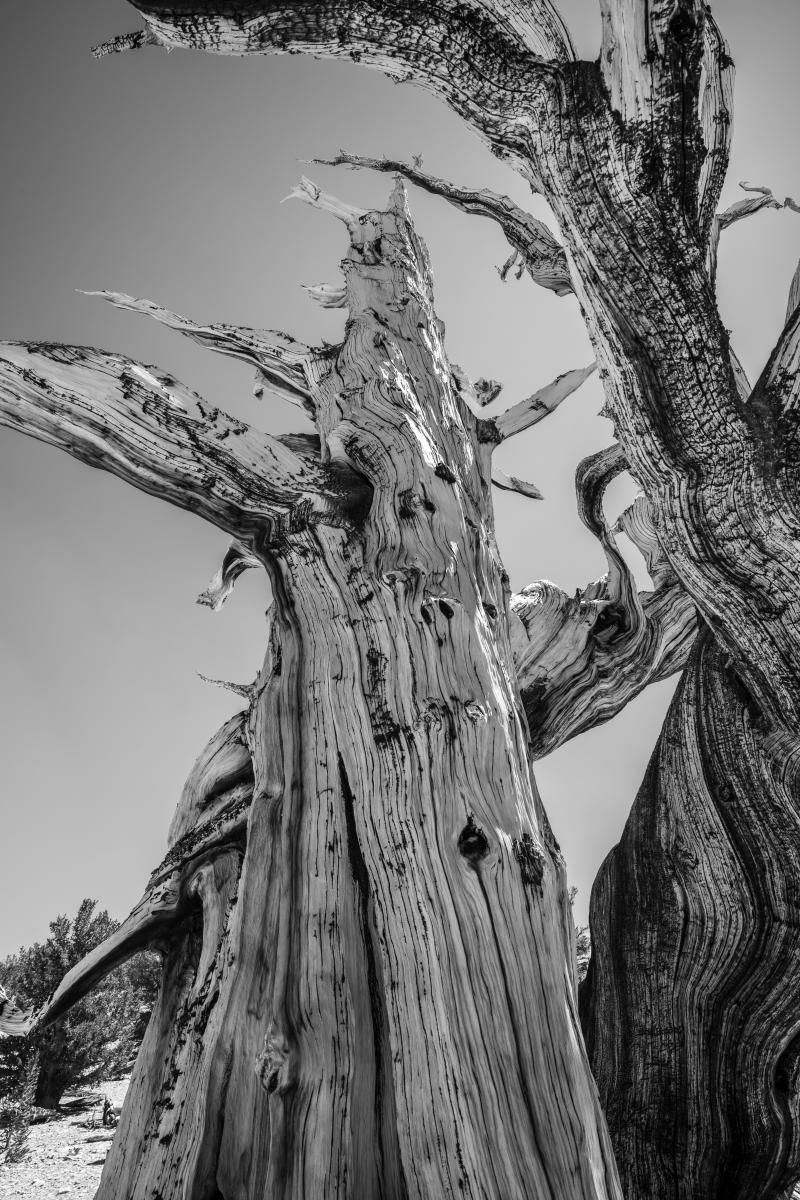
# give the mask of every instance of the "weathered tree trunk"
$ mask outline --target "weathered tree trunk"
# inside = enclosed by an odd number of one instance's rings
[[[466,406],[444,352],[425,251],[412,229],[400,185],[386,214],[347,208],[305,182],[301,196],[344,219],[352,242],[344,264],[347,334],[339,350],[305,358],[306,392],[283,362],[284,374],[312,408],[320,439],[285,438],[295,453],[316,462],[328,499],[325,513],[302,501],[281,517],[247,518],[249,550],[233,550],[208,599],[217,600],[238,570],[259,560],[269,571],[274,594],[269,650],[243,722],[229,722],[205,752],[188,784],[171,833],[173,844],[139,907],[110,942],[67,977],[48,1008],[51,1019],[114,962],[146,940],[160,938],[165,952],[164,981],[98,1196],[265,1197],[554,1197],[573,1200],[620,1197],[610,1144],[578,1028],[565,871],[533,783],[508,630],[508,583],[496,550],[491,513],[491,451],[502,436]],[[37,347],[18,353],[11,409],[19,417],[37,396],[43,413],[85,367],[62,349]],[[175,384],[164,380],[158,422],[182,444],[186,419],[175,407]],[[155,309],[156,315],[206,341],[246,343],[247,331],[200,329]],[[206,456],[204,469],[231,480],[228,462]],[[239,455],[242,431],[227,427],[222,446]],[[223,418],[204,412],[209,439]]]
[[[629,1200],[775,1199],[800,1167],[795,1115],[800,984],[785,962],[797,921],[795,826],[800,674],[797,405],[800,283],[795,280],[786,327],[763,377],[751,391],[717,313],[713,287],[720,230],[744,212],[716,215],[730,141],[731,59],[703,0],[604,0],[601,60],[580,64],[550,0],[449,0],[343,4],[134,0],[148,27],[99,51],[151,43],[233,53],[301,52],[348,57],[419,83],[444,99],[552,203],[566,246],[503,196],[451,186],[413,167],[402,172],[462,208],[499,221],[523,270],[558,295],[577,292],[595,348],[619,447],[584,467],[583,517],[604,543],[610,575],[571,605],[552,588],[526,589],[509,616],[487,506],[491,445],[535,421],[559,396],[558,388],[493,421],[476,419],[455,393],[465,383],[449,367],[400,205],[387,218],[338,210],[352,230],[346,289],[319,289],[321,302],[350,306],[347,340],[337,354],[312,354],[252,331],[196,326],[154,309],[160,320],[257,364],[265,380],[312,409],[321,441],[268,439],[204,409],[194,425],[175,411],[191,402],[164,377],[94,352],[8,352],[16,370],[6,420],[206,516],[239,538],[208,598],[215,604],[253,560],[270,569],[276,599],[269,657],[251,699],[247,738],[254,778],[246,833],[243,800],[210,788],[214,819],[191,820],[112,953],[168,929],[167,980],[110,1168],[134,1188],[165,1186],[192,1196],[363,1195],[603,1196],[617,1187],[573,1022],[563,873],[528,771],[528,760],[611,714],[648,681],[683,663],[698,611],[701,638],[623,841],[603,872],[592,909],[596,954],[584,997],[587,1029]],[[625,463],[642,486],[663,576],[649,598],[636,596],[601,513],[604,480]],[[84,370],[110,381],[111,430],[67,388],[62,363],[72,386]],[[103,967],[102,954],[59,989],[53,1012]],[[514,674],[512,639],[531,739],[527,746]],[[495,474],[498,485],[536,490]]]
[[[612,1128],[634,1127],[636,1135],[617,1143],[619,1168],[632,1196],[661,1195],[688,1200],[722,1196],[737,1200],[779,1195],[800,1176],[799,1124],[800,1022],[796,977],[800,943],[800,884],[796,862],[800,825],[796,773],[776,774],[767,724],[729,659],[706,628],[699,636],[621,840],[605,861],[592,893],[593,958],[581,994],[582,1020],[601,1095]],[[653,979],[623,966],[643,961],[653,968]]]
[[[60,1102],[65,1090],[63,1081],[59,1076],[55,1067],[46,1063],[39,1073],[36,1085],[34,1103],[37,1107],[52,1110],[58,1109]]]
[[[798,316],[795,286],[791,317],[767,373],[751,395],[716,309],[713,286],[721,219],[714,217],[728,159],[733,64],[703,0],[602,0],[603,44],[599,64],[577,63],[567,34],[548,0],[535,0],[522,12],[512,4],[406,5],[401,23],[393,5],[369,13],[355,4],[334,24],[324,7],[307,1],[287,11],[254,2],[233,17],[225,7],[137,0],[156,42],[234,52],[296,50],[349,55],[387,71],[404,70],[453,106],[550,201],[561,226],[576,287],[595,346],[612,419],[629,467],[644,489],[669,566],[713,633],[761,715],[772,767],[736,810],[736,837],[769,863],[766,831],[789,802],[800,712],[796,435]],[[676,1149],[672,1169],[651,1180],[651,1196],[672,1197],[677,1176],[686,1196],[727,1196],[728,1165],[746,1144],[762,1197],[772,1196],[794,1160],[782,1123],[765,1132],[762,1101],[732,1108],[715,1126],[706,1125],[703,1093],[735,1094],[718,1083],[740,1069],[725,1032],[742,1000],[721,975],[701,971],[685,943],[667,972],[653,938],[636,941],[597,926],[601,909],[595,908],[595,941],[636,946],[637,959],[604,955],[605,994],[625,989],[618,976],[637,977],[636,1005],[624,1009],[605,1037],[617,1056],[644,1043],[658,995],[669,994],[682,1022],[692,1020],[676,998],[696,991],[714,1026],[687,1075],[679,1055],[669,1067],[675,1095],[688,1088],[682,1113],[704,1127],[680,1135],[712,1146],[703,1168]],[[636,1064],[637,1108],[648,1117],[633,1122],[612,1105],[611,1126],[628,1195],[638,1194],[626,1164],[644,1160],[661,1142],[661,1112],[646,1102],[654,1063],[648,1057]],[[546,259],[542,281],[563,280],[539,234],[494,199],[427,180],[422,184],[463,206],[498,219],[526,267]],[[764,922],[764,939],[741,938],[736,951],[742,976],[760,971],[765,946],[778,947],[796,918],[793,900],[784,892],[740,909],[733,927]],[[762,1021],[783,1015],[781,1028],[747,1032],[757,1045],[784,1047],[793,1041],[800,998],[777,970],[765,976],[776,991],[758,1007]],[[561,695],[577,694],[575,686],[552,689],[540,721],[541,688],[528,691],[527,716],[546,747]],[[668,935],[671,919],[656,889],[642,894],[653,906],[636,918]],[[627,650],[637,646],[637,620],[615,619],[613,601],[605,613]],[[724,931],[712,922],[713,905],[704,917],[719,955],[727,953]],[[705,855],[689,822],[680,832],[689,857]],[[742,744],[740,771],[757,775],[757,761]],[[579,656],[579,677],[602,660],[589,651]],[[743,866],[734,892],[742,902],[748,888]],[[714,770],[715,751],[704,743],[705,770]],[[782,1049],[763,1068],[774,1080]],[[580,714],[563,708],[565,723],[580,724]],[[690,771],[692,745],[678,747]],[[778,1110],[784,1102],[776,1090],[769,1103]],[[638,640],[645,657],[653,637]],[[716,1059],[710,1045],[729,1047]]]

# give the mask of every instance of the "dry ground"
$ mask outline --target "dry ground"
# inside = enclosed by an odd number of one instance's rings
[[[31,1127],[29,1139],[30,1154],[23,1163],[0,1167],[0,1197],[4,1200],[53,1200],[57,1197],[64,1197],[68,1200],[92,1200],[97,1189],[104,1160],[114,1132],[101,1125],[102,1099],[105,1094],[115,1106],[121,1104],[129,1081],[124,1079],[104,1083],[91,1092],[80,1096],[66,1096],[62,1105],[63,1113],[58,1119]]]

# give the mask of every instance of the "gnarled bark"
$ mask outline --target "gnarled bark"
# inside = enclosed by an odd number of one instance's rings
[[[539,581],[511,598],[511,635],[517,678],[528,723],[530,756],[535,759],[543,757],[574,736],[612,718],[649,684],[668,677],[684,667],[696,633],[696,608],[670,568],[654,530],[650,505],[641,496],[617,521],[644,556],[655,587],[652,592],[639,592],[605,519],[601,502],[606,485],[627,466],[618,444],[581,462],[577,474],[579,513],[585,525],[600,539],[607,557],[608,574],[572,597],[550,581]]]
[[[170,834],[174,843],[135,911],[112,940],[72,972],[39,1020],[47,1021],[148,935],[163,945],[165,978],[98,1196],[277,1197],[552,1196],[573,1200],[620,1197],[610,1144],[578,1030],[565,871],[531,777],[508,630],[507,583],[493,537],[490,494],[492,440],[481,437],[482,420],[464,403],[444,352],[425,250],[413,230],[399,187],[386,214],[342,206],[305,181],[299,196],[342,217],[351,241],[344,268],[348,317],[346,337],[312,388],[319,462],[304,475],[322,490],[330,478],[357,480],[370,505],[318,505],[317,519],[234,521],[239,539],[213,597],[255,556],[269,572],[274,594],[268,653],[243,722],[231,721],[210,744],[191,776]],[[49,411],[56,402],[40,380],[35,399]]]
[[[498,97],[508,96],[491,65],[487,76],[497,87],[489,123],[444,90],[439,92],[545,193],[557,216],[605,386],[606,409],[633,472],[652,506],[658,537],[677,578],[735,664],[744,685],[775,728],[778,761],[792,761],[800,708],[798,572],[791,419],[777,420],[774,401],[743,403],[744,382],[731,359],[728,334],[719,320],[708,271],[709,245],[729,148],[732,74],[730,55],[703,1],[603,0],[603,45],[598,65],[577,63],[566,39],[548,51],[551,69],[518,73],[514,104],[500,113]],[[267,4],[252,5],[259,32],[258,45],[231,30],[222,5],[204,23],[186,19],[194,6],[136,1],[151,26],[168,44],[201,46],[218,51],[280,49],[296,28],[298,14],[316,19],[315,51],[341,52],[323,41],[330,10],[309,1],[288,14]],[[609,959],[605,970],[641,972],[646,989],[679,991],[696,967],[683,957],[669,978],[659,971],[657,959],[644,955],[636,962]],[[650,1114],[651,1124],[611,1122],[624,1165],[658,1141],[657,1117],[642,1094],[641,1111]],[[381,68],[405,44],[380,20],[370,30],[366,61]],[[633,1030],[650,1020],[645,1000],[613,1029],[619,1046],[636,1039]],[[747,1134],[746,1140],[760,1156],[762,1178],[770,1179],[779,1147]],[[741,809],[742,834],[757,828],[764,797]],[[797,371],[790,366],[766,391],[790,396]],[[705,977],[706,1002],[724,1015],[725,999]],[[431,86],[425,54],[408,67],[424,85]],[[502,7],[493,5],[487,18],[498,32],[508,29]],[[734,1132],[720,1126],[719,1162],[725,1161]],[[696,1087],[711,1087],[709,1058],[691,1080]],[[789,333],[774,361],[792,363]],[[655,1195],[672,1195],[670,1182],[654,1183]],[[709,1175],[705,1195],[725,1195]],[[774,914],[778,929],[788,915],[779,907]],[[514,70],[516,54],[506,54],[505,63]],[[645,1092],[647,1071],[638,1076]]]
[[[792,943],[796,901],[790,886],[754,886],[776,843],[791,857],[800,691],[796,450],[797,314],[794,307],[766,373],[750,396],[714,300],[715,217],[730,144],[732,62],[704,0],[601,0],[603,43],[598,64],[579,63],[551,3],[492,0],[345,4],[136,0],[148,30],[114,48],[149,42],[229,53],[304,52],[350,58],[417,81],[451,105],[552,204],[596,354],[617,439],[650,507],[671,576],[707,626],[689,676],[711,709],[667,726],[658,792],[682,823],[672,843],[651,824],[621,844],[614,869],[633,878],[639,852],[656,883],[638,893],[629,939],[608,924],[621,918],[612,903],[595,905],[597,956],[588,984],[591,995],[628,998],[603,1017],[589,999],[589,1030],[601,1081],[628,1089],[608,1110],[629,1196],[727,1198],[744,1146],[750,1195],[774,1198],[796,1165],[794,1041],[800,993],[772,955]],[[500,573],[487,520],[490,447],[447,383],[421,406],[405,348],[404,319],[426,290],[409,286],[389,310],[357,267],[387,268],[371,216],[346,215],[358,256],[347,267],[351,329],[329,377],[322,370],[315,405],[323,461],[363,474],[373,489],[369,519],[325,499],[320,518],[263,535],[245,519],[246,545],[270,567],[277,595],[275,637],[282,664],[275,702],[254,701],[252,746],[257,785],[241,885],[255,914],[269,907],[268,883],[249,870],[256,850],[282,884],[280,917],[268,930],[277,965],[258,1001],[271,1010],[262,1077],[274,1085],[246,1147],[223,1129],[217,1178],[221,1192],[357,1186],[341,1164],[357,1164],[362,1194],[447,1194],[461,1182],[477,1194],[598,1194],[615,1188],[576,1047],[551,1077],[529,1022],[521,1042],[522,980],[540,982],[554,1045],[569,1043],[569,1018],[545,1004],[557,991],[553,963],[558,873],[523,763]],[[636,648],[634,679],[644,658],[657,671],[663,647],[616,558],[610,534],[594,514],[611,566],[602,599],[624,616],[611,635]],[[712,718],[716,711],[743,730],[725,833],[716,855],[700,840],[717,819],[703,795],[732,752]],[[302,1003],[303,969],[316,956],[318,978],[346,981],[339,1011],[320,1010],[313,1025]],[[443,1020],[434,1041],[413,1022],[400,1028],[394,1003],[410,979]],[[708,875],[690,879],[695,908],[680,935],[665,890],[703,861]],[[764,736],[758,745],[742,724],[721,664],[727,655]],[[317,759],[298,738],[295,707],[311,682]],[[452,962],[472,979],[492,980],[493,1004],[477,985],[468,1012],[448,981]],[[652,1057],[651,1013],[663,1005],[670,1054]],[[345,1040],[358,1023],[373,1030],[366,1066]],[[695,789],[708,830],[678,804],[681,781]],[[393,974],[397,946],[428,949],[406,973]],[[343,866],[325,896],[308,863],[328,863]],[[478,1096],[502,1076],[497,1119],[484,1113]],[[510,938],[512,912],[530,917],[532,942]],[[323,1084],[343,1076],[339,1127]],[[724,888],[734,911],[729,924],[716,920],[715,889]],[[258,1145],[267,1175],[234,1173]],[[309,1159],[296,1139],[305,1119],[318,1137]],[[425,1044],[426,1078],[409,1086],[411,1062]],[[566,1131],[564,1087],[578,1108],[578,1126]],[[491,1048],[478,1035],[478,1011],[495,1025]],[[241,538],[242,519],[220,518],[218,503],[210,517]],[[672,1142],[662,1136],[666,1102],[675,1103]],[[295,484],[267,497],[284,514]],[[438,328],[427,320],[428,354],[440,355]],[[458,1147],[456,1168],[436,1157],[437,1146]],[[421,836],[423,813],[439,812],[437,831]],[[193,974],[190,934],[177,970]],[[335,661],[317,633],[324,622],[337,650]],[[595,623],[590,669],[605,648]],[[198,1089],[223,1111],[224,1098],[205,1083]],[[418,1119],[407,1121],[403,1104],[414,1094]],[[248,1082],[236,1066],[231,1077],[249,1099]],[[753,1094],[742,1099],[735,1076],[739,1069]],[[448,559],[448,538],[471,554]],[[348,640],[354,627],[365,634],[358,653]],[[626,1054],[635,1058],[627,1075],[614,1072]],[[573,1162],[570,1149],[584,1138],[587,1151]],[[543,1079],[553,1102],[538,1109]],[[317,941],[301,912],[315,912]],[[342,841],[329,851],[329,821]],[[383,978],[383,1006],[370,1005]],[[235,1054],[251,1044],[240,1029]]]
[[[796,966],[800,952],[800,893],[795,859],[800,827],[796,766],[776,756],[775,732],[743,682],[734,663],[704,627],[682,679],[621,840],[605,861],[592,890],[591,915],[593,956],[581,994],[582,1021],[601,1096],[612,1128],[633,1127],[633,1136],[615,1141],[619,1165],[631,1196],[668,1196],[683,1200],[722,1196],[735,1200],[781,1195],[800,1176],[800,1093],[800,1019]],[[653,978],[622,965],[648,962]]]

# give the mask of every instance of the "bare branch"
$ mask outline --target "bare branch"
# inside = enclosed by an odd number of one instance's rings
[[[345,224],[349,231],[354,231],[359,221],[367,215],[367,210],[351,205],[324,191],[310,179],[303,176],[300,183],[294,186],[285,200],[297,199],[311,206],[330,213]]]
[[[442,197],[461,211],[490,219],[499,225],[514,252],[500,273],[503,279],[519,255],[519,270],[527,270],[534,282],[562,296],[573,292],[567,259],[563,248],[545,224],[518,206],[507,196],[485,189],[468,189],[459,187],[420,169],[419,165],[388,158],[376,159],[340,151],[337,156],[327,159],[313,159],[316,164],[332,166],[342,165],[400,175],[429,193]]]
[[[703,24],[702,76],[700,81],[698,110],[701,130],[706,152],[700,168],[698,182],[698,224],[702,238],[710,230],[727,171],[731,146],[734,78],[734,64],[727,45],[707,6]]]
[[[531,111],[543,71],[552,71],[552,64],[573,59],[574,54],[565,28],[549,0],[536,0],[523,6],[513,0],[398,0],[366,5],[349,0],[335,5],[307,0],[283,8],[264,2],[247,4],[245,15],[224,3],[133,1],[163,46],[196,48],[226,54],[305,53],[326,57],[351,59],[400,79],[411,79],[447,102],[490,140],[499,123]]]
[[[584,461],[578,469],[579,507],[584,522],[601,540],[609,565],[609,574],[572,597],[547,580],[528,587],[512,598],[512,646],[520,689],[528,720],[533,758],[540,758],[579,733],[609,720],[650,683],[664,678],[683,667],[696,631],[695,607],[663,560],[663,551],[652,545],[655,533],[645,504],[636,504],[617,522],[642,550],[652,567],[655,591],[638,593],[602,513],[602,499],[607,483],[627,465],[618,446],[614,446]]]
[[[263,565],[260,559],[248,548],[235,539],[230,545],[217,572],[204,590],[197,598],[197,603],[218,611],[231,593],[239,576],[247,570]]]
[[[783,485],[784,494],[795,513],[800,513],[800,303],[794,308],[765,368],[752,391],[750,406],[761,414],[770,430],[770,439],[776,447],[776,468]]]
[[[189,835],[211,822],[226,808],[237,787],[252,783],[255,774],[247,740],[247,710],[237,713],[222,725],[209,740],[194,763],[185,783],[168,832],[168,845],[171,853],[177,848],[186,847]]]
[[[201,752],[186,782],[169,834],[169,852],[153,873],[141,899],[116,932],[88,954],[69,971],[45,1006],[34,1016],[33,1029],[49,1025],[91,990],[94,985],[138,951],[168,938],[185,914],[196,889],[198,874],[210,857],[227,853],[244,832],[253,793],[253,767],[245,736],[245,713],[237,713],[216,732]]]
[[[250,703],[253,699],[256,688],[255,682],[248,684],[239,684],[228,680],[216,679],[207,676],[198,671],[198,676],[203,682],[230,692],[243,698]]]
[[[97,983],[139,951],[146,948],[165,936],[178,921],[185,907],[185,898],[182,894],[180,872],[175,870],[165,877],[159,877],[154,886],[147,889],[139,902],[117,930],[91,951],[67,972],[52,995],[35,1017],[33,1029],[45,1028],[86,995]]]
[[[134,50],[146,45],[158,45],[159,41],[152,29],[148,27],[144,29],[118,36],[108,41],[99,44],[92,47],[92,53],[97,59],[110,54]]]
[[[137,299],[126,294],[107,291],[89,291],[82,294],[102,298],[119,308],[149,316],[164,325],[185,335],[202,346],[241,360],[257,367],[264,384],[290,402],[301,405],[313,415],[314,403],[304,367],[313,358],[313,350],[282,333],[224,324],[201,325],[145,299]]]
[[[491,474],[491,481],[498,489],[514,492],[527,498],[540,500],[544,498],[539,489],[533,484],[510,475],[509,475],[493,464]]]
[[[187,912],[195,892],[199,873],[207,867],[210,857],[228,852],[244,831],[253,791],[252,783],[239,785],[224,794],[225,804],[215,812],[215,819],[205,821],[187,837],[185,847],[179,842],[153,874],[141,899],[117,930],[73,967],[65,976],[43,1008],[34,1016],[32,1030],[46,1027],[68,1010],[94,987],[98,982],[140,950],[158,944],[169,937]]]
[[[576,471],[576,488],[578,503],[578,514],[586,528],[596,536],[603,547],[609,569],[606,586],[608,598],[615,607],[618,624],[629,633],[635,633],[641,622],[641,610],[631,573],[617,546],[603,512],[603,496],[608,485],[628,467],[621,445],[616,443],[582,460]]]
[[[787,325],[800,304],[800,262],[799,262],[792,280],[790,286],[787,302],[786,320]]]
[[[302,511],[305,520],[329,514],[335,501],[322,470],[279,441],[204,403],[196,394],[156,367],[146,367],[125,357],[88,348],[44,344],[0,343],[0,423],[68,451],[83,462],[105,469],[146,492],[194,512],[237,537],[263,533],[267,523],[286,520]]]
[[[718,251],[720,236],[722,231],[738,221],[766,208],[781,209],[788,203],[777,200],[769,188],[742,182],[739,185],[742,190],[754,194],[747,198],[736,202],[727,209],[715,215],[712,221],[707,254],[707,259],[709,276],[714,284],[716,277]]]
[[[516,280],[520,280],[525,270],[525,263],[523,257],[517,250],[513,250],[506,260],[499,266],[496,269],[502,282],[507,282],[510,271],[514,268],[514,276]]]
[[[316,285],[302,285],[307,294],[324,308],[341,308],[346,307],[346,289],[344,285],[323,283]]]
[[[577,735],[610,720],[651,683],[667,678],[685,666],[697,629],[695,606],[677,582],[656,591],[639,593],[647,634],[634,644],[631,640],[603,642],[605,601],[596,584],[573,598],[549,581],[541,581],[511,598],[512,646],[530,737],[530,753],[534,760],[544,757]]]
[[[800,309],[796,305],[768,362],[753,390],[753,403],[760,399],[762,403],[767,403],[775,415],[796,423],[800,415]]]
[[[596,369],[596,363],[593,362],[586,367],[569,371],[559,376],[548,385],[494,418],[490,418],[498,434],[498,441],[502,441],[527,429],[536,424],[552,412],[569,396],[582,385],[585,381]]]
[[[643,494],[639,494],[631,505],[624,510],[613,527],[612,532],[623,532],[638,549],[645,561],[646,567],[656,589],[674,582],[676,578],[675,573],[665,553],[657,534],[654,521],[652,504]]]

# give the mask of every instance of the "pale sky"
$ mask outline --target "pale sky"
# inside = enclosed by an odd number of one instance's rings
[[[303,166],[297,160],[347,150],[409,158],[422,152],[425,168],[458,182],[506,191],[544,217],[547,209],[442,106],[422,92],[351,65],[284,57],[234,59],[150,49],[94,61],[89,46],[142,24],[125,0],[3,0],[0,88],[3,182],[0,191],[0,338],[87,343],[159,364],[224,408],[276,432],[298,428],[297,410],[269,397],[251,398],[251,372],[134,315],[118,313],[74,290],[108,288],[147,297],[194,318],[283,329],[305,341],[338,340],[344,316],[320,310],[298,285],[335,280],[346,241],[337,222],[299,204],[279,204],[304,172],[353,204],[380,206],[391,187],[387,177]],[[265,578],[251,571],[219,615],[193,603],[225,552],[224,534],[46,446],[0,428],[0,553],[4,567],[0,601],[0,783],[4,834],[0,851],[0,956],[46,935],[49,921],[91,895],[119,918],[126,916],[164,852],[167,826],[192,762],[216,728],[240,705],[235,697],[201,682],[197,675],[251,681],[264,655]],[[501,283],[495,269],[508,250],[496,228],[412,190],[411,209],[431,251],[449,356],[471,375],[499,378],[508,404],[592,357],[574,298],[559,299],[528,281]],[[594,379],[545,422],[502,448],[499,465],[538,484],[544,503],[495,494],[500,544],[515,587],[546,577],[573,591],[604,571],[602,553],[575,516],[573,473],[578,460],[611,440]],[[579,893],[577,916],[585,918],[592,878],[622,829],[672,693],[672,682],[650,689],[613,722],[570,743],[537,766],[538,783]],[[737,198],[736,180],[749,180],[800,197],[797,145],[799,11],[795,0],[720,0],[713,9],[730,42],[738,73],[734,152],[725,201]],[[800,246],[800,216],[768,211],[735,226],[722,239],[719,279],[722,310],[741,359],[755,379],[778,335]],[[596,55],[596,0],[566,0],[561,6],[583,55]],[[633,491],[623,481],[608,498],[612,518]]]

